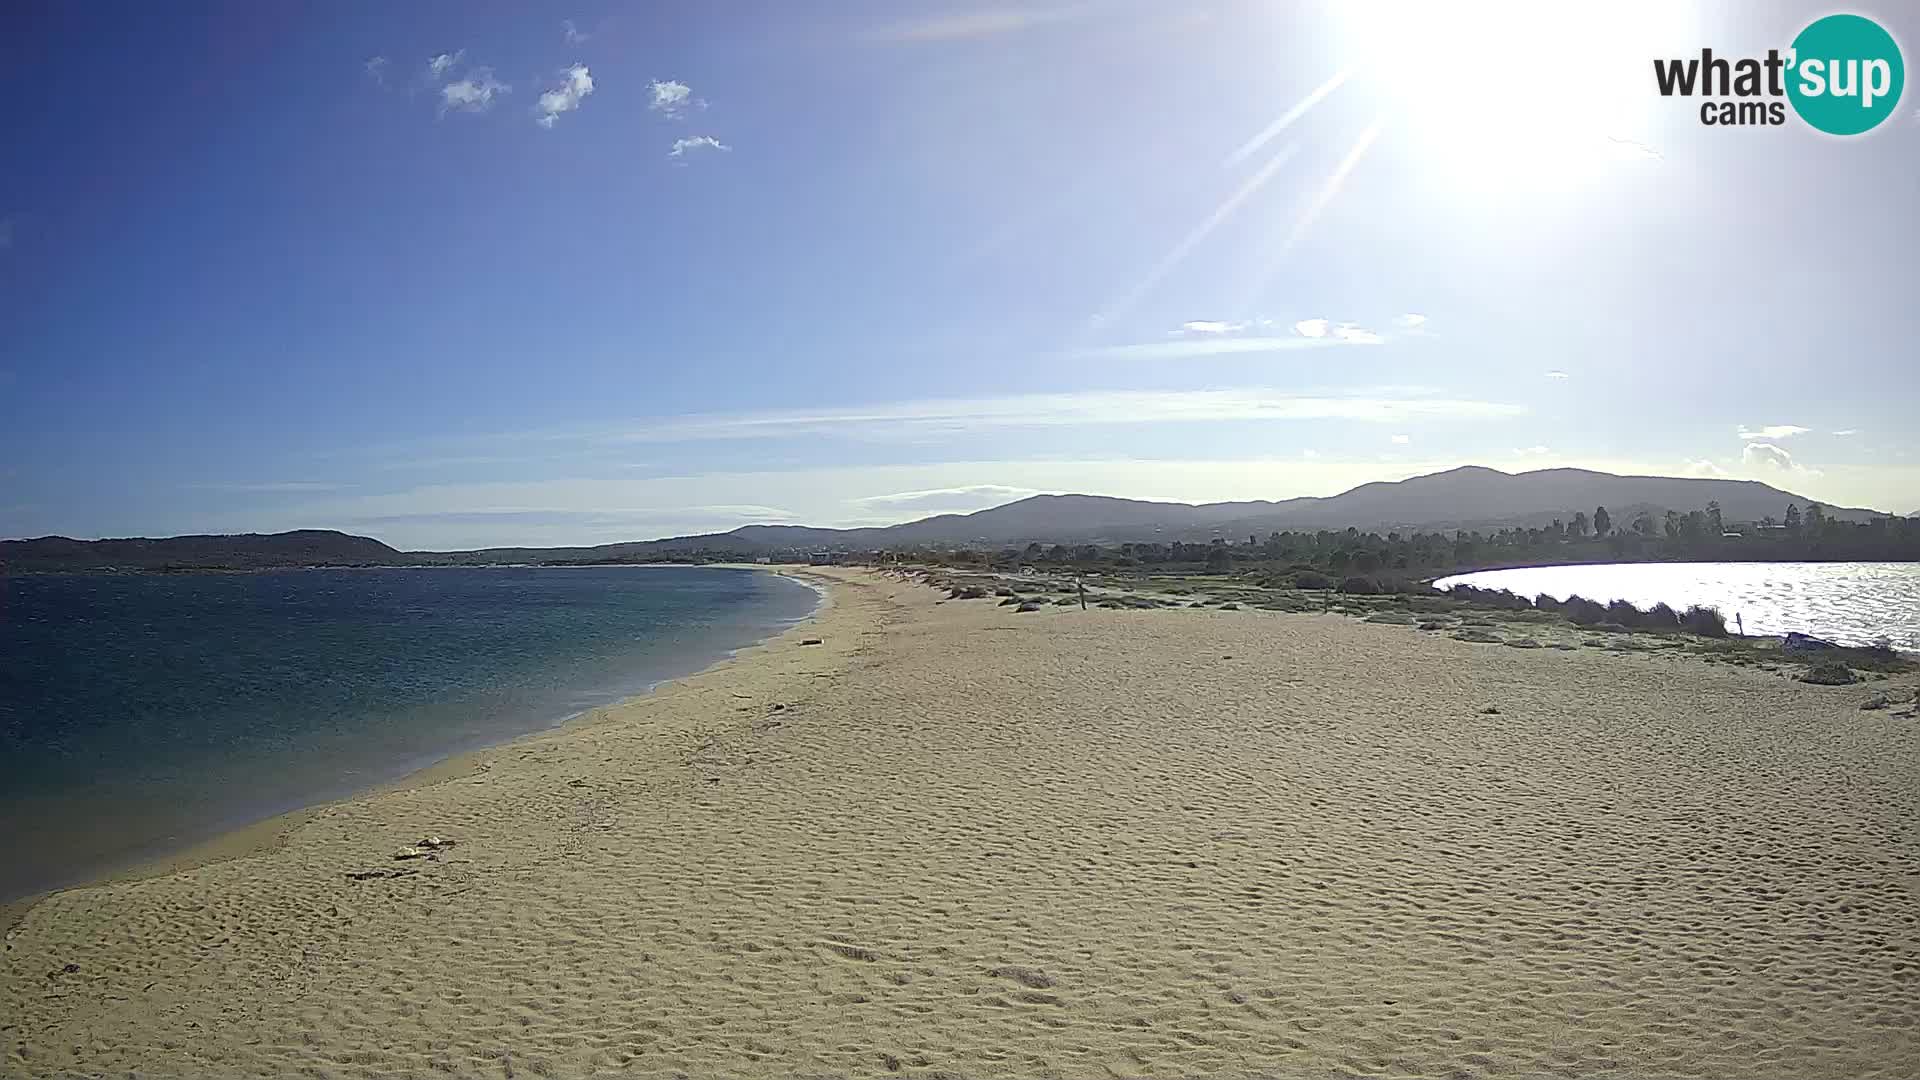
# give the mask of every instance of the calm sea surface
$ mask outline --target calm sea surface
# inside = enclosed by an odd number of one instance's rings
[[[1485,588],[1503,588],[1530,598],[1543,592],[1563,601],[1572,593],[1601,602],[1623,599],[1643,607],[1662,601],[1679,610],[1694,604],[1719,608],[1732,629],[1739,614],[1749,635],[1776,635],[1795,630],[1847,644],[1868,644],[1884,636],[1903,649],[1920,649],[1920,563],[1848,563],[1647,563],[1557,566],[1479,572],[1441,579],[1436,585],[1443,588],[1459,582]]]
[[[690,567],[297,570],[247,574],[29,576],[0,579],[0,837],[0,901],[85,878],[289,810],[389,781],[456,753],[513,738],[701,668],[810,614],[818,598],[807,586],[768,573]]]

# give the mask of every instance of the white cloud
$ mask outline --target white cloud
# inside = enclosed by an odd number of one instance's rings
[[[1684,469],[1685,475],[1697,477],[1724,477],[1728,475],[1726,471],[1711,460],[1702,459],[1686,463]]]
[[[704,135],[677,139],[667,155],[671,158],[684,158],[686,154],[708,151],[728,152],[732,148],[711,136]]]
[[[1333,323],[1325,318],[1311,318],[1295,322],[1292,326],[1293,332],[1301,337],[1314,340],[1329,340],[1345,344],[1362,345],[1374,345],[1383,343],[1383,338],[1375,332],[1352,323]]]
[[[1549,448],[1543,445],[1536,445],[1531,447],[1521,448],[1516,448],[1511,452],[1517,457],[1536,457],[1549,455],[1551,452]]]
[[[1830,432],[1833,436],[1844,437],[1853,436],[1859,432],[1855,429],[1844,429]]]
[[[1741,427],[1738,432],[1739,437],[1746,440],[1774,440],[1787,438],[1808,432],[1810,428],[1794,425],[1771,425],[1751,430]]]
[[[1550,370],[1544,373],[1544,377],[1554,379],[1559,379],[1563,380],[1569,378],[1568,373],[1558,370]]]
[[[1396,445],[1406,445],[1410,443],[1410,436],[1403,433],[1401,434],[1394,434],[1391,438],[1391,442]]]
[[[591,35],[578,29],[573,20],[567,18],[561,22],[564,40],[571,45],[588,41]]]
[[[452,109],[469,112],[483,112],[490,108],[496,95],[510,92],[511,87],[496,80],[490,68],[476,68],[466,77],[449,83],[441,88],[442,102],[442,112]]]
[[[674,80],[655,80],[650,83],[651,99],[648,106],[650,110],[674,118],[680,118],[688,108],[697,103],[691,96],[691,90],[688,85]]]
[[[1210,334],[1223,334],[1234,333],[1246,328],[1249,324],[1245,322],[1238,322],[1232,323],[1223,321],[1203,320],[1193,320],[1183,323],[1181,329],[1187,333]]]
[[[1132,423],[1339,420],[1392,423],[1416,419],[1492,419],[1525,415],[1525,406],[1480,401],[1423,397],[1349,396],[1307,396],[1260,388],[1228,390],[1166,391],[1108,391],[1015,395],[994,398],[897,401],[854,407],[692,415],[670,418],[603,437],[619,442],[675,442],[831,435],[853,439],[915,437],[1009,428],[1045,428]]]
[[[439,54],[428,61],[427,70],[430,79],[437,80],[446,74],[464,59],[464,49],[456,52]]]
[[[1318,460],[1321,456],[1319,451],[1311,449],[1303,449],[1300,456],[1305,460]]]
[[[888,512],[910,510],[929,512],[948,512],[978,510],[1019,500],[1042,493],[1036,489],[994,484],[978,484],[859,497],[851,501],[870,509]]]
[[[188,489],[251,494],[329,492],[347,490],[351,485],[316,481],[269,481],[263,482],[215,483],[195,483],[184,485]]]
[[[1428,320],[1426,315],[1415,313],[1407,313],[1396,317],[1394,321],[1395,325],[1404,329],[1413,330],[1421,328]]]
[[[1742,453],[1742,464],[1749,467],[1766,468],[1788,471],[1794,470],[1796,466],[1790,453],[1782,448],[1765,442],[1751,442],[1744,447]]]
[[[538,100],[536,123],[545,128],[551,128],[559,114],[577,109],[585,98],[594,92],[595,84],[587,65],[575,64],[564,71],[560,85],[541,94]]]
[[[374,56],[365,61],[363,67],[369,77],[382,86],[386,83],[385,75],[390,66],[390,59],[384,56]]]

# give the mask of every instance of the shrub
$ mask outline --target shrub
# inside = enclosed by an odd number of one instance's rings
[[[1690,632],[1703,636],[1717,638],[1724,638],[1728,636],[1723,616],[1716,608],[1694,605],[1689,607],[1681,618],[1682,626]]]
[[[1680,627],[1682,622],[1681,617],[1674,609],[1664,602],[1658,602],[1646,611],[1646,624],[1654,628],[1666,630]]]
[[[1606,610],[1611,621],[1630,627],[1645,624],[1645,613],[1628,601],[1617,599],[1608,604]]]
[[[1371,578],[1356,575],[1345,578],[1339,585],[1339,591],[1346,594],[1363,595],[1375,595],[1380,591],[1376,583]]]
[[[1295,571],[1292,577],[1293,587],[1299,589],[1332,589],[1336,583],[1329,577],[1316,571],[1309,570]]]
[[[1607,609],[1595,601],[1576,595],[1569,596],[1562,606],[1562,610],[1572,622],[1578,625],[1595,625],[1606,620]]]
[[[1561,606],[1561,602],[1549,594],[1540,593],[1533,600],[1534,607],[1543,611],[1549,611],[1558,610]]]

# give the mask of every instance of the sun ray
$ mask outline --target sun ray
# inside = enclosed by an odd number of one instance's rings
[[[1126,312],[1154,287],[1216,229],[1231,217],[1239,207],[1262,188],[1291,158],[1298,148],[1298,143],[1290,143],[1283,147],[1165,255],[1144,278],[1098,315],[1093,322],[1097,326],[1108,324]]]
[[[1351,71],[1349,67],[1340,71],[1323,83],[1266,128],[1250,139],[1225,159],[1222,167],[1233,167],[1244,161],[1300,118],[1345,82]]]
[[[1330,174],[1291,231],[1281,249],[1282,256],[1289,252],[1338,194],[1346,179],[1379,135],[1384,124],[1384,118],[1377,117],[1359,135],[1347,153]]]

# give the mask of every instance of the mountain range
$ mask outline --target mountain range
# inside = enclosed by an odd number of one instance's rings
[[[1035,496],[968,514],[945,514],[885,527],[838,529],[788,525],[749,525],[726,532],[584,547],[487,549],[452,552],[402,552],[373,539],[328,531],[85,541],[56,537],[0,542],[0,566],[12,571],[116,568],[162,568],[489,563],[575,563],[664,557],[679,552],[763,554],[801,549],[862,550],[938,545],[1006,546],[1019,544],[1238,539],[1271,532],[1355,528],[1365,531],[1433,531],[1543,525],[1604,506],[1622,529],[1640,512],[1690,511],[1716,501],[1729,524],[1785,516],[1787,505],[1811,500],[1757,481],[1620,475],[1565,467],[1514,474],[1469,466],[1397,481],[1368,483],[1334,496],[1194,504],[1071,494]],[[1830,518],[1859,521],[1887,516],[1871,509],[1826,508]]]

